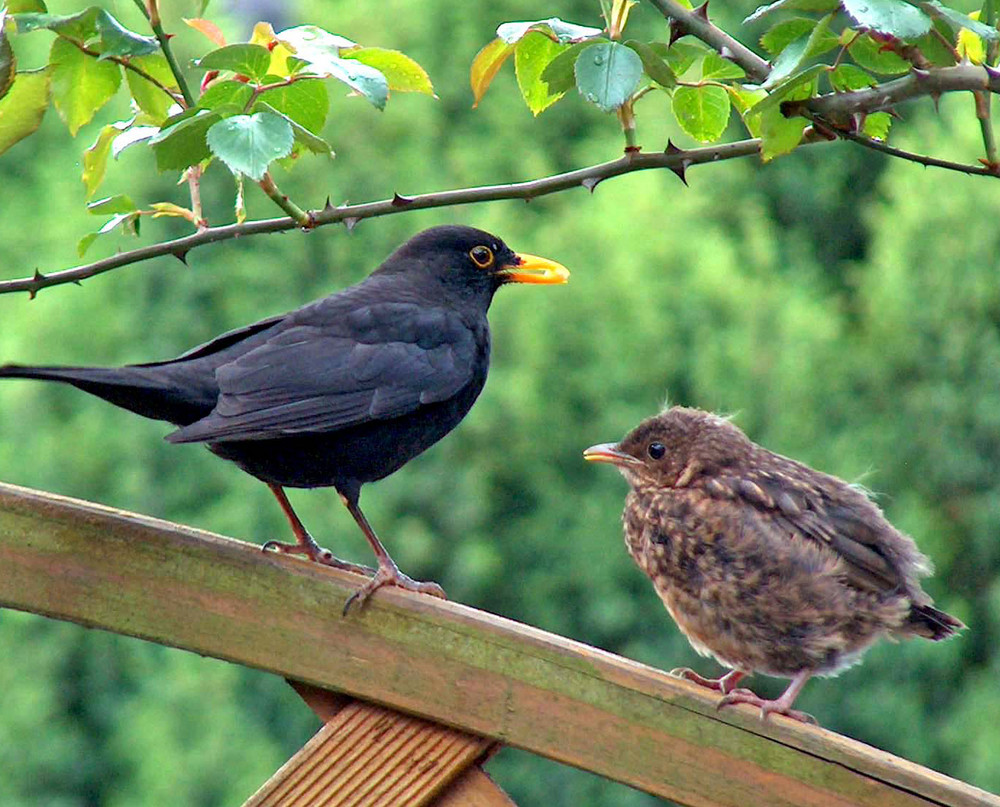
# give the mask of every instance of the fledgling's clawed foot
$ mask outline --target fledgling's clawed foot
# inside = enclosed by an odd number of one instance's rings
[[[791,704],[785,701],[784,697],[773,700],[763,699],[748,689],[740,688],[732,691],[721,698],[716,708],[721,709],[726,706],[743,703],[759,707],[761,711],[761,719],[766,721],[771,713],[780,714],[803,723],[818,725],[818,721],[810,714],[790,708]]]
[[[682,667],[671,670],[669,674],[725,694],[733,691],[737,683],[747,674],[741,671],[732,670],[727,674],[716,679],[703,677],[690,668]]]
[[[384,586],[395,586],[406,590],[430,595],[443,599],[447,599],[445,592],[439,584],[429,581],[425,582],[415,581],[403,573],[394,565],[381,565],[373,577],[358,589],[346,602],[343,609],[345,617],[353,605],[361,609],[375,591]]]
[[[302,555],[315,562],[342,570],[367,576],[376,575],[376,570],[370,567],[342,560],[333,555],[331,551],[321,547],[313,541],[305,543],[283,543],[272,540],[262,544],[262,551],[272,551],[284,554]]]

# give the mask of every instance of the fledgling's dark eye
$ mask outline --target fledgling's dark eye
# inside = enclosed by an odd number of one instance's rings
[[[492,250],[486,246],[481,245],[475,247],[470,250],[469,255],[475,264],[481,268],[485,268],[491,265],[494,260],[494,255]]]
[[[666,452],[666,448],[661,442],[651,442],[647,448],[647,453],[651,459],[656,460],[662,459]]]

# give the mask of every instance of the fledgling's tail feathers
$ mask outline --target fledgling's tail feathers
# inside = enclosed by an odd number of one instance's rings
[[[949,614],[929,605],[913,605],[904,627],[910,633],[936,641],[948,638],[966,627],[963,622]]]
[[[115,368],[83,367],[45,367],[8,364],[0,367],[0,378],[22,378],[66,383],[118,406],[148,418],[163,420],[179,425],[185,425],[205,416],[214,404],[214,398],[206,399],[191,389],[185,389],[175,383],[170,373],[162,368],[125,367]]]

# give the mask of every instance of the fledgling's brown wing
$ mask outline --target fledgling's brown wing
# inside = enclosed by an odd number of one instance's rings
[[[769,463],[769,467],[742,468],[739,475],[718,475],[704,482],[704,490],[715,499],[736,499],[754,508],[790,537],[797,535],[830,549],[843,559],[849,584],[875,592],[908,591],[913,577],[921,571],[922,556],[915,552],[902,552],[904,539],[885,519],[878,508],[860,491],[835,478],[789,460],[771,455],[783,461]]]

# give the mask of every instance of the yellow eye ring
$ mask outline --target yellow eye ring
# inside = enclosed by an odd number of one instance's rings
[[[494,255],[492,250],[488,247],[480,245],[475,247],[470,250],[469,255],[473,262],[480,268],[488,268],[494,261]]]

